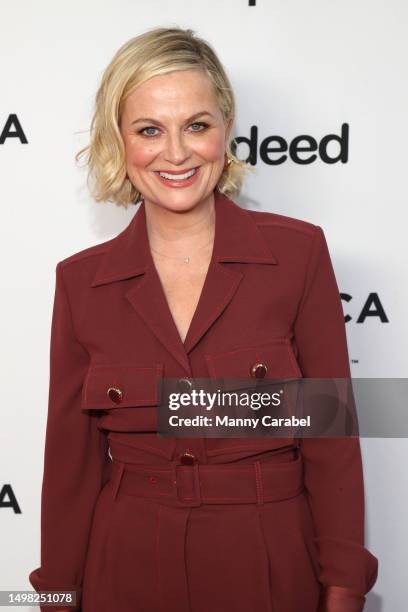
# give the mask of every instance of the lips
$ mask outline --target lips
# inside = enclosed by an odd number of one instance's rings
[[[162,184],[168,187],[178,188],[187,187],[194,183],[200,173],[200,165],[199,167],[191,168],[190,171],[195,170],[194,174],[187,178],[183,179],[171,178],[173,179],[166,178],[160,175],[160,172],[168,172],[166,171],[155,171],[155,175]],[[171,171],[167,173],[172,176],[182,175],[189,171],[183,171],[183,173]]]
[[[183,170],[176,170],[178,171],[172,170],[168,170],[162,169],[155,172],[162,172],[168,174],[176,175],[180,174],[180,175],[184,174],[193,170],[195,170],[199,167],[193,167]]]

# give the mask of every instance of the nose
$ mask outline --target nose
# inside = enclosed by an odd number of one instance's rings
[[[177,131],[167,134],[166,145],[164,153],[164,159],[170,163],[176,165],[180,165],[184,163],[186,159],[190,158],[191,153],[190,149],[187,143],[183,134]]]

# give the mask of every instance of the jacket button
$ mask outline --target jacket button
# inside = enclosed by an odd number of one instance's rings
[[[119,404],[122,400],[123,394],[121,389],[116,387],[111,387],[107,390],[107,394],[110,400],[117,404]]]
[[[177,381],[177,387],[180,392],[189,392],[191,389],[193,385],[191,380],[187,378],[182,378]]]
[[[180,456],[180,462],[184,465],[190,465],[194,464],[196,458],[194,454],[189,450],[185,450]]]
[[[260,379],[260,378],[264,378],[267,372],[267,367],[265,364],[261,363],[255,363],[251,368],[250,372],[252,377]]]

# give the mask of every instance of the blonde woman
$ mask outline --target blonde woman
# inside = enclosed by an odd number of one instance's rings
[[[323,231],[318,225],[268,212],[244,210],[233,200],[239,193],[247,166],[236,158],[229,146],[236,109],[231,83],[213,48],[188,28],[154,28],[124,43],[107,67],[97,93],[89,146],[77,155],[86,155],[91,191],[96,201],[112,201],[121,206],[139,205],[128,227],[114,238],[58,261],[52,325],[50,387],[42,495],[41,566],[32,571],[29,579],[36,590],[76,591],[76,606],[57,608],[90,612],[353,612],[362,611],[366,594],[376,580],[377,560],[364,546],[364,492],[359,438],[307,439],[260,437],[223,438],[157,436],[158,389],[163,378],[175,378],[180,392],[190,391],[196,378],[221,378],[350,377],[349,363],[341,302]]]

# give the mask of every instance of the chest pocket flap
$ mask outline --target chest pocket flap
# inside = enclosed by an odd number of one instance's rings
[[[155,364],[151,366],[144,366],[133,364],[95,364],[90,366],[84,384],[82,392],[82,409],[110,409],[136,406],[155,406],[160,402],[161,381],[164,368],[163,364]]]
[[[208,369],[211,376],[218,379],[231,379],[229,386],[234,386],[233,379],[244,379],[253,381],[263,379],[269,380],[273,379],[300,378],[302,374],[294,354],[289,337],[283,337],[259,344],[249,345],[226,352],[215,354],[206,354],[206,360]]]
[[[302,373],[294,353],[289,337],[278,337],[262,343],[247,344],[229,351],[206,355],[206,362],[210,376],[220,382],[222,389],[232,390],[249,388],[260,385],[263,389],[268,387],[268,383],[274,386],[274,380],[279,381],[279,389],[283,380],[302,379]],[[295,447],[292,434],[280,438],[267,435],[259,437],[247,436],[239,437],[211,438],[207,439],[207,457],[224,457],[216,461],[248,460],[255,455],[259,457],[261,452],[279,452]],[[288,385],[288,391],[291,387],[295,390],[296,385]]]

